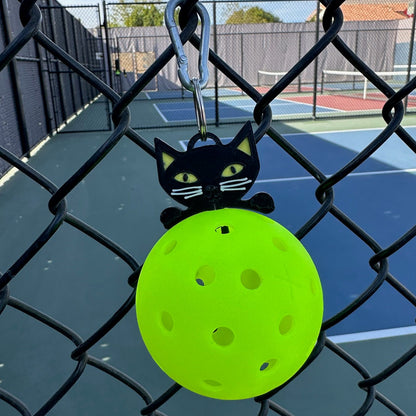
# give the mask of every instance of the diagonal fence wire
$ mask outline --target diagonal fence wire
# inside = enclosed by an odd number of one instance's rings
[[[359,380],[357,386],[365,392],[364,399],[354,415],[364,415],[368,413],[376,401],[392,414],[405,415],[404,411],[377,390],[379,384],[408,364],[416,354],[416,347],[412,347],[376,374],[371,374],[364,365],[338,345],[326,337],[325,331],[338,324],[367,302],[383,285],[388,284],[416,308],[416,296],[388,271],[388,259],[413,239],[416,233],[416,224],[387,247],[380,246],[377,241],[334,204],[334,187],[367,160],[395,133],[412,152],[416,152],[416,142],[401,125],[404,114],[403,100],[416,88],[416,79],[411,79],[406,85],[396,92],[361,60],[338,36],[343,24],[343,16],[340,8],[342,0],[321,0],[326,8],[322,22],[325,33],[315,44],[266,94],[262,95],[215,53],[210,49],[209,60],[213,65],[247,94],[255,103],[254,118],[258,125],[255,132],[257,143],[267,133],[277,145],[310,174],[317,182],[316,197],[320,205],[318,209],[295,234],[300,240],[307,235],[327,216],[332,216],[367,246],[375,254],[369,259],[369,265],[376,273],[374,280],[357,298],[323,323],[321,334],[309,359],[293,378],[273,391],[256,398],[259,416],[275,413],[284,416],[293,416],[289,409],[285,409],[273,400],[273,396],[288,385],[312,363],[324,350],[332,352],[355,371]],[[109,99],[113,106],[112,119],[115,127],[105,142],[59,187],[6,149],[0,146],[0,157],[51,194],[48,207],[54,218],[33,242],[7,270],[0,274],[0,314],[7,308],[13,308],[50,328],[70,340],[74,346],[71,357],[74,361],[72,372],[63,383],[36,412],[32,413],[24,402],[24,398],[19,398],[0,387],[0,399],[22,415],[47,415],[77,382],[87,366],[92,366],[107,374],[138,394],[144,403],[140,414],[147,415],[164,415],[158,409],[180,390],[181,386],[175,383],[159,397],[154,399],[144,386],[123,372],[90,354],[90,350],[125,317],[134,305],[135,287],[139,278],[141,265],[125,249],[91,226],[68,212],[66,198],[112,150],[122,137],[126,136],[141,149],[154,157],[154,147],[130,127],[130,115],[128,106],[174,55],[174,49],[170,45],[122,97],[114,90],[56,44],[40,30],[41,14],[35,0],[21,0],[20,18],[24,28],[0,53],[0,71],[5,69],[23,47],[32,39]],[[329,177],[325,175],[271,125],[272,114],[270,103],[331,43],[348,61],[385,95],[386,99],[382,112],[386,125],[382,132],[364,149],[343,167]],[[131,271],[125,282],[133,288],[131,293],[106,322],[86,339],[50,316],[10,295],[9,284],[13,279],[18,279],[21,271],[40,251],[65,222],[121,258]],[[183,0],[179,20],[182,29],[181,40],[199,48],[200,40],[195,33],[198,23],[197,16],[193,8],[197,0]]]

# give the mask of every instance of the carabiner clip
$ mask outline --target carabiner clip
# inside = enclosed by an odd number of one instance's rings
[[[189,91],[194,92],[194,86],[188,73],[188,60],[183,48],[178,29],[174,19],[174,12],[177,6],[181,5],[185,0],[170,0],[167,4],[165,11],[165,21],[177,59],[178,65],[178,75],[183,87]],[[201,21],[201,40],[199,52],[199,85],[200,89],[205,88],[208,82],[209,75],[208,70],[209,41],[210,31],[210,20],[209,15],[205,7],[198,2],[195,5],[196,11]]]
[[[200,82],[197,78],[192,78],[191,82],[193,85],[193,94],[195,110],[197,121],[198,128],[201,136],[201,141],[207,141],[207,126],[204,106],[203,103],[202,95],[201,91]]]

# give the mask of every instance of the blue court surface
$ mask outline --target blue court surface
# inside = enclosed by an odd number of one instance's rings
[[[335,205],[375,239],[381,247],[386,248],[415,224],[416,192],[409,192],[408,189],[416,189],[416,156],[410,152],[397,136],[393,137],[367,161],[340,183],[334,186]],[[325,320],[342,310],[370,285],[377,275],[369,266],[368,261],[373,254],[367,246],[331,215],[327,215],[302,241],[313,258],[321,278],[325,297]],[[264,137],[258,145],[260,160],[262,168],[257,181],[250,192],[252,194],[261,190],[273,195],[276,208],[270,216],[294,233],[321,207],[314,194],[318,183],[268,137]],[[386,283],[375,295],[348,318],[328,331],[328,335],[344,335],[343,341],[362,339],[362,332],[376,331],[366,335],[364,339],[408,333],[415,333],[413,307]],[[288,134],[284,136],[318,168],[327,176],[336,172],[376,137],[381,130],[372,129],[311,134],[307,133]],[[416,281],[413,268],[416,245],[414,241],[409,243],[389,259],[389,271],[412,291],[416,292]],[[416,133],[416,127],[408,129],[412,135]]]
[[[147,98],[151,100],[166,99],[170,99],[193,98],[193,93],[185,89],[176,89],[178,90],[156,91],[152,91],[146,92]],[[227,97],[234,96],[242,96],[242,91],[237,89],[223,88],[218,88],[218,96],[222,97],[227,96]],[[211,88],[212,89],[202,89],[202,97],[215,97],[215,90]]]
[[[181,102],[165,102],[152,104],[161,117],[166,123],[171,122],[182,122],[195,120],[195,111],[193,101],[185,101]],[[241,118],[248,119],[252,118],[255,103],[250,99],[230,99],[219,101],[219,113],[222,119],[237,119]],[[280,99],[276,99],[270,104],[273,114],[283,115],[300,114],[310,114],[312,111],[312,105]],[[208,120],[215,120],[215,100],[205,100],[204,103],[206,118]],[[340,110],[317,106],[316,111],[321,113],[336,112]]]

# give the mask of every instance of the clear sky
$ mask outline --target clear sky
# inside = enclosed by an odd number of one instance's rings
[[[271,13],[276,16],[280,17],[285,22],[304,22],[309,15],[316,9],[316,1],[288,1],[258,2],[248,3],[250,2],[239,3],[239,5],[247,7],[258,6]],[[101,1],[87,0],[58,0],[62,5],[66,6],[89,5],[103,4]],[[223,23],[227,13],[227,6],[230,7],[231,3],[221,5],[221,0],[217,1],[218,24]],[[212,2],[206,2],[202,1],[201,3],[205,5],[209,11],[212,7]],[[71,13],[82,16],[81,10],[72,9]],[[117,0],[108,0],[107,2],[117,3]]]

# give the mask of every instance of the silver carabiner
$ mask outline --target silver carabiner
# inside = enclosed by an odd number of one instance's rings
[[[192,78],[191,82],[193,85],[193,93],[194,103],[197,121],[198,128],[201,136],[201,140],[206,142],[207,138],[207,126],[205,112],[200,85],[200,81],[196,78]]]
[[[194,86],[188,73],[188,60],[183,48],[178,29],[174,19],[174,12],[177,6],[181,5],[184,0],[170,0],[167,4],[165,11],[165,21],[177,59],[178,65],[178,75],[183,87],[192,92],[194,92]],[[199,52],[199,85],[200,89],[206,88],[209,76],[208,71],[209,40],[210,32],[210,20],[209,15],[205,7],[198,2],[194,6],[201,21],[201,40]]]

